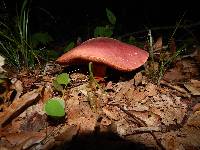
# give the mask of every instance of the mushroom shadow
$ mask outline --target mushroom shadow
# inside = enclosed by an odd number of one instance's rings
[[[83,134],[73,137],[72,141],[53,148],[52,150],[154,150],[155,148],[145,146],[145,145],[140,143],[136,143],[123,139],[116,134],[112,132],[101,133],[97,131],[93,132],[95,133],[85,134]]]

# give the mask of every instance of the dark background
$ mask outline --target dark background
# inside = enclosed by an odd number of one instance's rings
[[[32,0],[31,7],[30,19],[31,27],[32,32],[45,31],[49,32],[53,37],[55,39],[59,41],[64,41],[77,38],[79,36],[84,39],[91,38],[95,27],[99,25],[104,25],[108,23],[105,9],[107,8],[111,10],[115,15],[117,19],[116,26],[116,32],[117,36],[148,29],[156,27],[171,26],[175,27],[177,22],[183,17],[182,24],[194,24],[200,21],[199,5],[195,2],[191,1],[174,1],[136,0],[129,1],[123,0],[95,0],[91,1],[87,0],[53,0]],[[20,6],[21,0],[5,0],[9,9],[13,14],[16,13],[16,1]],[[193,27],[188,29],[190,33],[190,31],[198,36],[199,28],[198,24]],[[171,28],[171,32],[167,31],[161,31],[157,30],[153,31],[153,35],[154,34],[162,32],[170,35],[173,30]]]

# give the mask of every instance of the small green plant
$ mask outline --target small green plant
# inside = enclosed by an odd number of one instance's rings
[[[45,104],[44,109],[47,115],[51,117],[57,118],[59,117],[63,117],[65,114],[65,103],[63,99],[63,98],[54,97],[54,98],[49,99]],[[70,83],[70,79],[68,74],[66,73],[61,73],[63,74],[59,74],[55,79],[54,81],[53,79],[53,85],[56,90],[62,92],[62,97],[63,97],[65,89],[66,86]]]
[[[106,7],[106,12],[109,23],[110,24],[108,24],[104,26],[97,26],[94,31],[94,37],[111,37],[113,34],[114,27],[116,23],[116,18],[113,12],[107,8]]]
[[[47,115],[51,117],[56,118],[56,119],[64,116],[65,114],[65,103],[63,99],[59,98],[55,98],[57,97],[53,98],[52,98],[48,100],[45,104],[44,109]]]
[[[69,43],[69,45],[68,43],[64,49],[64,52],[66,52],[75,47],[75,43],[73,41]]]
[[[65,73],[61,73],[63,74],[59,74],[55,79],[54,81],[53,79],[53,84],[54,88],[58,91],[61,91],[61,93],[70,82],[69,74]]]
[[[94,83],[96,88],[97,86],[100,90],[100,86],[96,80],[95,80],[92,69],[92,62],[89,62],[88,69],[89,67],[89,81],[92,83],[90,84]]]

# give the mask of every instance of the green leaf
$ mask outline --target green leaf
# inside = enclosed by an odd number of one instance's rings
[[[97,26],[94,31],[94,37],[111,37],[113,33],[112,28],[107,27],[109,26],[102,27],[104,26]]]
[[[63,74],[58,75],[55,80],[56,80],[58,84],[63,85],[61,84],[66,85],[70,82],[70,80],[69,75],[66,73],[61,73]]]
[[[71,42],[64,48],[64,52],[66,52],[75,47],[75,43],[73,42]]]
[[[112,11],[107,8],[106,9],[107,17],[109,21],[112,25],[115,25],[116,21],[116,18]]]
[[[64,110],[65,106],[65,103],[63,99],[59,98],[51,98],[53,99],[49,99],[45,104],[44,111],[45,109],[46,114],[52,117],[63,117],[65,114],[65,108]]]

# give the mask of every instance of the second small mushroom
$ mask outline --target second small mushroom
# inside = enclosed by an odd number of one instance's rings
[[[146,62],[149,56],[148,52],[137,47],[133,45],[128,44],[112,38],[103,37],[99,37],[97,38],[93,38],[88,40],[84,42],[80,45],[72,49],[64,54],[55,61],[58,63],[64,65],[93,62],[95,76],[102,76],[105,74],[106,66],[108,66],[117,70],[125,72],[128,72],[140,67],[141,66]]]

